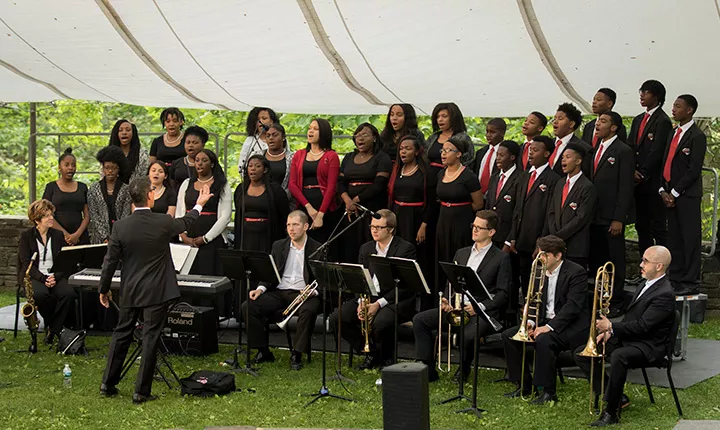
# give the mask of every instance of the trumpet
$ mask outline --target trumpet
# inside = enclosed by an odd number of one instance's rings
[[[529,283],[521,322],[518,331],[512,338],[512,340],[524,342],[521,369],[520,395],[523,400],[527,400],[522,395],[524,388],[524,378],[527,346],[527,343],[533,343],[536,341],[529,335],[527,327],[528,321],[534,322],[534,327],[538,327],[542,302],[542,295],[545,284],[545,275],[547,268],[546,264],[541,258],[545,253],[540,251],[533,262],[530,270],[531,277]],[[533,373],[534,375],[536,357],[533,358]]]
[[[593,383],[595,358],[602,357],[601,374],[601,385],[600,400],[604,395],[605,357],[605,343],[603,343],[602,353],[598,351],[597,340],[596,318],[609,315],[610,301],[614,287],[614,274],[615,270],[613,262],[607,262],[603,266],[598,268],[596,275],[593,302],[588,340],[584,349],[577,355],[591,358],[590,369],[590,415],[594,414],[594,396]]]
[[[310,284],[305,287],[283,312],[282,315],[286,317],[282,321],[277,324],[278,328],[285,330],[286,326],[289,321],[306,300],[311,297],[318,288],[318,284],[316,280]]]
[[[370,303],[370,296],[363,294],[360,299],[362,308],[361,313],[362,317],[361,324],[361,331],[365,339],[365,343],[362,352],[367,353],[371,352],[370,351],[369,336],[371,328],[371,323],[368,310]]]

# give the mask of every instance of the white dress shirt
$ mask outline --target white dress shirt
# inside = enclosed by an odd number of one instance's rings
[[[472,268],[476,273],[479,266],[482,262],[487,254],[489,250],[493,245],[491,241],[489,244],[481,248],[479,247],[477,243],[474,243],[471,249],[471,253],[465,266]],[[463,297],[463,304],[469,304],[470,302],[467,297]],[[480,306],[483,310],[485,309],[484,305],[480,302]]]
[[[663,275],[657,278],[651,280],[647,280],[645,284],[640,293],[634,301],[638,301],[647,290],[658,281],[664,277],[664,273]]]
[[[563,262],[561,261],[554,271],[550,272],[545,272],[548,279],[548,283],[546,289],[546,299],[545,314],[546,318],[551,319],[555,317],[555,297],[558,279],[560,270],[562,266]],[[547,326],[554,331],[554,329],[549,325]]]
[[[506,171],[501,171],[500,176],[504,177],[503,182],[503,188],[508,182],[510,178],[517,169],[515,164],[513,164],[511,168],[510,168]],[[499,177],[498,184],[499,185],[500,183],[500,179]],[[499,190],[502,191],[502,188]]]
[[[678,145],[682,138],[689,128],[694,124],[694,120],[690,120],[689,122],[682,126],[678,126],[681,130],[678,140]],[[673,188],[670,192],[675,198],[679,197],[681,195]],[[677,129],[674,129],[672,132],[671,142],[674,137],[675,133],[677,133]],[[660,194],[666,190],[662,187],[658,190]],[[662,166],[664,170],[665,160]]]
[[[571,133],[562,138],[556,138],[555,140],[556,144],[556,148],[554,151],[557,155],[556,159],[553,160],[552,168],[556,163],[561,162],[561,157],[563,152],[573,135],[572,131]],[[557,141],[559,139],[560,143],[558,146]]]
[[[294,290],[299,291],[305,288],[304,271],[304,264],[305,246],[307,242],[307,235],[300,248],[296,247],[293,241],[291,239],[287,259],[284,268],[280,283],[277,288],[280,290]],[[257,288],[265,292],[267,288],[260,284]]]
[[[384,250],[381,246],[379,242],[376,242],[376,255],[383,257],[386,257],[390,246],[392,242],[393,237],[392,236]],[[379,282],[375,274],[372,279],[376,289],[380,292],[380,287]],[[386,299],[381,297],[381,298],[377,300],[381,308],[386,306],[388,303]]]
[[[569,178],[570,182],[568,189],[568,195],[569,195],[574,185],[582,174],[582,171],[579,171],[578,173],[573,176],[567,175],[566,180],[561,183],[563,187],[565,183]]]
[[[486,166],[487,159],[491,154],[490,163],[488,166],[490,170],[490,175],[492,175],[492,171],[496,163],[497,151],[499,147],[499,143],[493,146],[491,144],[482,159],[478,171],[478,178],[481,179],[484,171],[484,167]],[[493,149],[490,155],[490,149]]]
[[[50,271],[53,265],[52,246],[51,242],[51,238],[48,234],[47,239],[47,245],[43,245],[42,240],[36,240],[38,247],[38,268],[41,273],[48,276],[52,274]]]

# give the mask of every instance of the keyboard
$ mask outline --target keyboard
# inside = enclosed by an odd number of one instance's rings
[[[188,275],[178,274],[177,279],[181,294],[187,293],[206,294],[212,295],[223,292],[230,289],[232,285],[227,277],[222,277],[199,275]],[[92,287],[97,288],[100,280],[101,269],[85,269],[70,276],[69,281],[69,285],[77,287]],[[121,279],[119,270],[114,273],[112,280],[111,288],[115,289],[119,288]]]

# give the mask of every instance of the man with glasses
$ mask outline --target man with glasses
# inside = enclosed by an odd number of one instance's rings
[[[367,317],[371,320],[369,341],[371,352],[367,354],[365,361],[360,365],[359,369],[371,369],[392,363],[394,353],[394,332],[395,310],[398,310],[398,323],[403,323],[410,320],[415,311],[415,297],[412,293],[407,294],[403,288],[399,290],[399,303],[395,304],[395,294],[394,285],[381,285],[371,269],[372,280],[380,293],[378,297],[371,297]],[[414,244],[394,235],[397,223],[396,215],[391,210],[383,209],[377,212],[379,219],[371,218],[370,229],[373,240],[361,245],[359,252],[359,263],[368,268],[370,255],[416,259],[416,250]],[[364,347],[365,339],[361,331],[362,313],[361,299],[356,297],[344,303],[341,308],[342,326],[342,336],[354,349],[359,354]],[[337,310],[330,317],[330,329],[337,330]]]
[[[460,265],[465,265],[474,269],[493,298],[484,300],[480,302],[486,313],[496,319],[501,319],[502,312],[506,310],[512,274],[510,256],[494,246],[492,241],[499,221],[498,216],[494,211],[482,210],[477,212],[471,227],[474,244],[469,247],[461,248],[455,253],[454,262]],[[413,327],[416,344],[416,359],[426,364],[429,368],[428,378],[430,382],[439,380],[435,359],[434,349],[435,337],[432,333],[439,325],[439,309],[435,308],[417,314],[413,319]],[[463,303],[464,310],[471,315],[470,322],[464,327],[464,355],[462,359],[463,378],[468,378],[473,357],[472,346],[475,336],[485,336],[493,332],[493,328],[483,318],[479,322],[479,332],[476,333],[475,311],[466,297]],[[453,307],[448,298],[450,293],[442,298],[442,309],[445,320]],[[455,380],[459,379],[459,368],[455,375]]]
[[[602,427],[620,422],[620,411],[631,403],[623,392],[628,369],[651,366],[665,358],[671,329],[675,319],[675,297],[671,283],[666,273],[671,261],[670,251],[662,246],[652,246],[645,251],[640,265],[641,275],[647,282],[638,287],[622,321],[613,322],[603,316],[595,323],[598,331],[597,341],[598,345],[605,343],[606,360],[610,363],[610,377],[606,372],[604,381],[600,381],[600,372],[595,371],[593,383],[594,393],[601,393],[600,383],[605,384],[605,397],[606,405],[601,417],[592,423],[591,427]],[[589,379],[591,358],[574,355],[575,361]],[[584,347],[580,346],[575,352],[580,352]]]

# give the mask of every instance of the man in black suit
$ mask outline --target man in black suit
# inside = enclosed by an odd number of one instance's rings
[[[665,245],[667,240],[667,224],[665,208],[657,191],[662,185],[662,160],[666,144],[669,140],[672,130],[672,122],[662,108],[665,101],[666,91],[662,83],[655,80],[647,80],[640,88],[640,104],[647,110],[634,118],[631,126],[628,144],[635,152],[635,168],[634,179],[636,184],[634,191],[636,214],[635,226],[638,237],[638,243],[640,254],[653,245]]]
[[[583,127],[582,140],[587,143],[591,144],[592,148],[596,148],[600,138],[596,134],[595,125],[601,114],[612,111],[616,102],[617,96],[615,91],[609,88],[600,88],[596,93],[592,101],[592,113],[598,116]],[[627,142],[627,132],[625,126],[621,123],[616,133],[621,142]]]
[[[499,171],[496,161],[498,146],[504,139],[507,126],[504,120],[500,118],[493,118],[488,123],[486,127],[486,138],[488,145],[481,148],[476,152],[475,157],[471,165],[472,170],[477,174],[481,185],[482,194],[486,193],[489,186],[491,176]]]
[[[151,387],[157,359],[156,354],[163,326],[166,322],[169,303],[181,296],[170,252],[169,241],[184,231],[198,218],[203,206],[212,195],[207,185],[200,191],[195,207],[182,218],[175,219],[165,214],[154,213],[150,210],[154,204],[154,191],[149,179],[145,176],[134,180],[129,185],[130,193],[135,209],[132,215],[114,223],[102,269],[99,286],[99,300],[105,308],[109,308],[111,298],[110,287],[116,267],[122,260],[120,290],[120,311],[118,324],[113,333],[109,349],[107,363],[100,390],[102,394],[110,396],[118,393],[116,386],[120,379],[123,364],[133,337],[137,320],[142,317],[143,321],[142,336],[142,358],[136,379],[135,390],[132,399],[136,405],[156,398],[151,395]]]
[[[531,166],[529,171],[523,173],[519,180],[521,185],[517,188],[516,206],[512,227],[504,244],[503,250],[518,254],[519,265],[520,283],[524,298],[529,282],[531,265],[533,260],[532,255],[536,246],[536,240],[541,236],[546,226],[548,208],[559,177],[548,165],[548,159],[554,148],[554,140],[546,136],[537,136],[531,143],[529,155]]]
[[[678,96],[672,107],[672,118],[679,123],[667,145],[663,159],[662,186],[658,191],[666,207],[668,223],[668,247],[672,255],[672,264],[669,270],[670,281],[677,295],[698,293],[700,281],[702,228],[701,199],[703,194],[702,183],[702,167],[707,147],[706,136],[694,122],[693,117],[699,104],[694,96],[686,94]]]
[[[531,164],[529,156],[530,148],[532,141],[542,133],[547,125],[548,121],[547,117],[543,114],[537,111],[532,111],[526,118],[522,125],[521,132],[525,138],[525,142],[521,147],[521,155],[518,164],[521,170],[526,171],[531,168]]]
[[[371,269],[375,286],[379,291],[379,296],[370,298],[371,302],[368,307],[368,316],[372,323],[369,338],[370,353],[366,354],[366,359],[358,368],[363,369],[371,369],[392,363],[394,343],[395,310],[398,310],[398,323],[409,321],[416,311],[416,296],[401,286],[398,297],[399,303],[395,303],[395,285],[381,285]],[[370,228],[373,240],[361,245],[359,252],[359,263],[369,269],[369,256],[396,257],[415,260],[416,250],[414,245],[395,235],[397,219],[393,212],[384,208],[376,212],[381,217],[371,219]],[[342,325],[341,330],[343,339],[347,340],[358,354],[362,351],[365,341],[360,325],[363,320],[361,299],[356,297],[344,303],[341,308]],[[331,314],[329,327],[333,330],[337,330],[337,310]]]
[[[492,239],[495,234],[499,220],[495,212],[488,210],[477,211],[472,227],[473,246],[459,249],[454,256],[455,263],[473,268],[483,282],[493,299],[482,300],[481,304],[488,315],[496,319],[500,318],[507,306],[512,270],[509,256],[493,245]],[[426,363],[429,369],[429,382],[439,380],[433,351],[435,338],[432,333],[439,325],[439,309],[435,308],[417,314],[413,319],[413,328],[415,336],[416,359]],[[476,335],[481,337],[493,333],[494,329],[483,318],[479,322],[479,332],[475,333],[477,317],[472,306],[466,299],[463,304],[464,310],[471,315],[470,321],[464,328],[464,357],[462,357],[462,365],[464,380],[469,376],[473,355],[472,345]],[[449,300],[453,297],[446,294],[441,304],[445,320],[453,307]],[[460,375],[457,371],[456,378]]]
[[[520,150],[518,144],[513,141],[505,140],[499,144],[497,152],[496,162],[499,172],[492,177],[488,190],[484,197],[485,199],[485,207],[497,213],[499,220],[498,226],[492,240],[496,247],[502,249],[505,241],[512,225],[512,221],[515,210],[517,189],[519,185],[520,172],[516,165]]]
[[[605,375],[605,396],[606,406],[600,418],[590,425],[594,427],[602,427],[619,422],[620,411],[628,405],[630,401],[623,393],[628,369],[653,365],[665,357],[671,328],[675,318],[675,297],[666,271],[672,259],[667,247],[653,246],[646,250],[640,264],[642,276],[647,282],[638,288],[621,322],[612,322],[603,315],[596,323],[598,345],[606,344],[605,352],[606,360],[610,362],[610,376]],[[584,348],[580,346],[573,357],[589,380],[591,358],[576,355]],[[595,394],[601,392],[600,372],[596,369],[592,383]]]
[[[567,251],[564,256],[565,259],[573,261],[583,267],[587,267],[590,244],[589,227],[594,215],[596,204],[596,191],[594,186],[581,170],[584,158],[588,158],[584,146],[569,144],[563,154],[561,164],[564,174],[557,182],[551,199],[548,206],[547,222],[544,234],[556,235],[565,241]]]
[[[528,318],[527,330],[530,338],[534,339],[535,357],[534,375],[530,376],[530,360],[526,359],[524,371],[522,367],[523,350],[527,345],[511,338],[519,331],[519,325],[502,332],[502,338],[508,369],[509,380],[516,384],[516,390],[505,395],[509,397],[527,396],[531,394],[533,384],[538,387],[539,396],[530,403],[539,405],[558,400],[555,389],[556,385],[556,358],[559,353],[566,350],[574,350],[580,345],[585,344],[588,334],[590,319],[587,304],[587,273],[584,268],[564,258],[566,248],[563,240],[556,236],[545,236],[537,240],[537,249],[545,253],[540,257],[546,266],[545,285],[542,294],[542,303],[535,312],[539,312],[537,326],[534,319]]]
[[[580,127],[582,120],[582,113],[572,103],[564,103],[559,105],[552,124],[555,138],[555,147],[549,159],[549,164],[559,176],[565,176],[562,167],[563,154],[568,145],[572,143],[583,148],[586,154],[591,153],[592,149],[590,145],[579,138],[573,133]],[[582,166],[582,170],[587,177],[590,173],[589,169],[590,163],[588,158]]]
[[[594,273],[609,260],[615,265],[615,279],[610,317],[614,318],[621,314],[624,294],[624,282],[626,270],[624,226],[632,221],[634,161],[632,149],[619,139],[617,131],[622,123],[622,118],[618,113],[611,111],[600,115],[596,127],[596,135],[598,142],[593,155],[592,178],[597,196],[596,210],[590,228],[590,241],[592,245],[589,256],[589,265],[590,273]]]
[[[272,362],[276,359],[268,347],[268,335],[266,329],[266,319],[287,308],[298,296],[299,292],[312,282],[314,278],[308,266],[308,259],[321,245],[307,235],[309,220],[306,213],[296,209],[287,216],[286,230],[289,237],[273,242],[271,253],[281,277],[280,284],[260,284],[256,289],[249,292],[249,301],[245,301],[242,306],[243,316],[248,312],[249,334],[249,343],[259,351],[254,359],[254,363]],[[298,318],[291,356],[291,369],[296,370],[302,369],[302,353],[308,349],[317,316],[321,310],[321,301],[317,288],[295,313]]]

